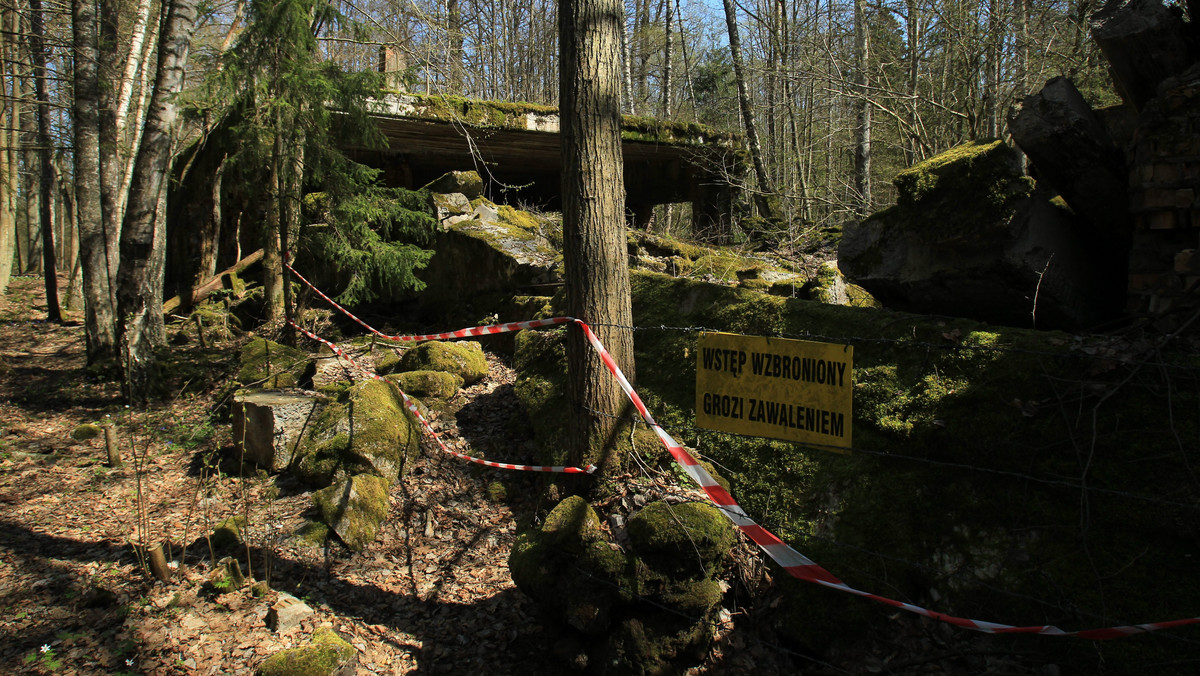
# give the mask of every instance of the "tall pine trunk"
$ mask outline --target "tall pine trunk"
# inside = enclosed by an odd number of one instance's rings
[[[84,317],[87,359],[90,364],[115,356],[116,337],[115,314],[111,300],[113,278],[109,274],[109,247],[105,237],[100,189],[100,132],[99,115],[100,95],[97,65],[98,21],[95,3],[90,0],[73,0],[73,30],[75,57],[73,110],[75,194],[79,233],[80,262],[84,302]]]
[[[164,254],[165,179],[169,169],[172,136],[177,113],[174,97],[181,88],[196,14],[196,0],[172,0],[160,38],[156,80],[134,169],[120,241],[121,264],[118,276],[118,332],[126,398],[133,402],[143,403],[147,400],[154,370],[154,349],[164,342],[162,310],[162,258]]]
[[[870,94],[867,84],[867,72],[869,57],[869,35],[865,11],[864,0],[855,0],[855,80],[856,90],[855,101],[856,119],[854,141],[854,178],[856,194],[854,208],[857,216],[864,217],[870,212],[872,197],[871,172],[871,111]]]
[[[44,39],[44,20],[41,0],[29,0],[30,32],[29,41],[31,61],[34,72],[35,94],[37,105],[37,136],[40,178],[38,209],[41,234],[42,268],[47,306],[47,320],[59,323],[62,319],[58,296],[52,204],[54,197],[54,174],[49,95],[46,82],[47,78]]]
[[[19,30],[18,13],[15,8],[0,9],[0,27],[10,31],[12,37],[3,41],[0,57],[2,72],[0,95],[4,100],[0,101],[0,147],[0,194],[0,294],[6,292],[10,279],[16,250],[17,201],[19,186],[19,160],[18,156],[20,117],[19,89],[17,83],[17,67],[18,51],[15,44]]]
[[[736,18],[736,11],[732,0],[723,0],[731,57],[738,94],[739,105],[749,147],[754,170],[758,185],[758,190],[755,195],[755,201],[761,215],[765,218],[771,218],[773,214],[767,195],[775,192],[766,169],[754,114],[747,87],[745,69],[743,63],[740,38]]]
[[[617,364],[632,382],[634,375],[631,296],[624,230],[624,185],[620,135],[621,123],[621,81],[619,53],[623,10],[620,0],[564,0],[559,4],[561,145],[565,275],[568,313],[591,324]],[[605,473],[619,472],[625,459],[613,453],[625,396],[598,356],[586,342],[583,333],[572,326],[568,334],[570,460],[576,464],[595,463]]]

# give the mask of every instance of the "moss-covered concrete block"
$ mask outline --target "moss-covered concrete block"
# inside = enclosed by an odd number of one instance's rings
[[[509,565],[513,579],[519,588],[568,625],[585,634],[601,634],[609,628],[614,607],[628,600],[631,587],[629,564],[625,556],[601,539],[600,520],[594,511],[581,497],[573,496],[561,502],[547,517],[542,528],[524,533],[519,537],[510,554]]]
[[[314,367],[307,354],[297,349],[262,338],[257,338],[247,343],[242,349],[240,356],[241,367],[236,377],[237,382],[245,386],[254,386],[275,389],[301,386],[311,379]]]
[[[94,439],[103,435],[103,428],[98,425],[90,423],[85,423],[79,425],[70,432],[70,437],[77,441],[84,441]]]
[[[662,501],[649,504],[628,521],[628,530],[634,553],[652,568],[679,577],[688,576],[700,578],[711,576],[728,554],[736,539],[733,525],[719,510],[707,503],[684,503],[672,505]]]
[[[389,506],[388,481],[380,477],[366,474],[358,474],[347,480],[313,493],[313,500],[323,520],[352,551],[360,551],[375,538],[379,527],[387,516]]]
[[[292,464],[299,478],[312,486],[324,486],[335,480],[362,473],[370,473],[393,482],[399,475],[406,461],[419,451],[420,429],[405,407],[396,386],[373,378],[354,385],[341,394],[338,399],[326,405],[308,425],[308,430],[299,445],[299,460]]]
[[[450,171],[426,185],[423,189],[436,194],[452,194],[457,193],[462,194],[468,199],[474,199],[483,194],[483,182],[478,172],[474,171]]]
[[[421,344],[406,352],[400,363],[400,368],[406,371],[440,371],[457,375],[468,385],[473,384],[487,376],[487,363],[480,343],[473,341],[447,342],[430,341]]]
[[[464,383],[463,377],[459,374],[442,371],[424,370],[408,371],[389,375],[388,379],[395,383],[402,391],[411,396],[435,399],[445,401],[455,396]]]
[[[356,649],[330,628],[320,627],[314,633],[309,644],[281,651],[271,656],[259,667],[258,674],[262,676],[347,676],[354,673],[358,659]]]

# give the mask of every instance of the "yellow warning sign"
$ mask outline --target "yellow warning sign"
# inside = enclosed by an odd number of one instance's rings
[[[799,340],[720,333],[702,333],[699,340],[697,354],[696,403],[697,426],[723,432],[851,448],[853,346]]]

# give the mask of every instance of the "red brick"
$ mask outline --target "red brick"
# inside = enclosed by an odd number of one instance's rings
[[[1147,227],[1153,230],[1164,230],[1175,229],[1177,226],[1177,221],[1176,214],[1172,211],[1161,211],[1148,214]]]
[[[1183,173],[1183,166],[1178,163],[1159,163],[1153,166],[1153,180],[1157,182],[1174,182],[1179,180]]]
[[[1160,286],[1160,281],[1163,275],[1158,273],[1152,273],[1148,274],[1135,274],[1129,275],[1129,285],[1128,287],[1131,292],[1140,292],[1149,291]]]
[[[1183,274],[1187,274],[1200,271],[1197,265],[1200,261],[1200,258],[1196,258],[1196,249],[1187,249],[1176,254],[1174,268],[1177,273]]]

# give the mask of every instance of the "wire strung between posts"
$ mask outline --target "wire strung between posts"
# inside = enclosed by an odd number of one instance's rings
[[[308,337],[325,345],[365,375],[395,388],[400,395],[406,409],[414,415],[443,451],[458,458],[478,464],[499,469],[550,473],[591,474],[597,469],[591,464],[586,468],[567,466],[540,466],[495,462],[467,455],[450,449],[420,412],[415,402],[409,397],[393,382],[362,367],[337,345],[308,331],[289,319],[288,324]]]
[[[1075,631],[1066,631],[1052,625],[1017,626],[958,617],[853,588],[755,522],[732,497],[684,447],[673,439],[654,419],[615,361],[588,324],[578,318],[566,317],[473,327],[457,331],[425,336],[386,336],[353,315],[314,286],[287,264],[285,255],[284,265],[319,295],[348,316],[378,336],[399,341],[447,339],[496,334],[528,328],[571,323],[579,327],[588,341],[646,423],[650,426],[674,459],[704,492],[712,504],[728,517],[735,526],[790,575],[801,580],[875,601],[902,610],[959,627],[989,634],[1030,634],[1105,640],[1176,627],[1200,623],[1200,616],[1167,621]],[[311,337],[316,337],[303,329],[299,329]]]

